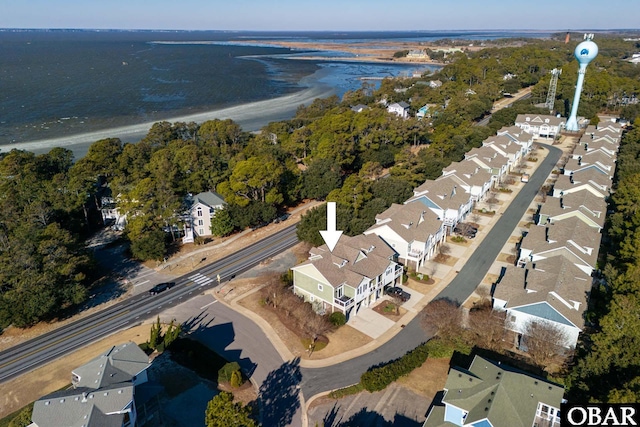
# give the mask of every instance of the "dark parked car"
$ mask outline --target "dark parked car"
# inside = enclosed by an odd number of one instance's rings
[[[411,296],[408,292],[405,291],[401,288],[396,286],[394,287],[390,287],[385,290],[385,293],[390,296],[399,298],[402,302],[405,302],[409,300]]]
[[[164,291],[170,289],[174,286],[175,286],[175,282],[165,282],[154,286],[154,287],[149,290],[149,294],[151,295],[155,295]]]

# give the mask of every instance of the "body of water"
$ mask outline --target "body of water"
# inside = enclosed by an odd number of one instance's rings
[[[501,37],[536,36],[528,33],[448,32],[421,33],[417,32],[299,33],[111,31],[73,30],[0,30],[0,144],[4,150],[8,145],[62,138],[111,129],[194,115],[275,98],[285,99],[294,93],[316,87],[323,87],[317,93],[343,95],[346,91],[361,88],[361,76],[397,76],[427,70],[431,67],[402,64],[344,62],[345,55],[330,53],[330,60],[316,61],[291,60],[287,57],[301,52],[259,43],[254,40],[280,40],[331,41],[351,44],[364,41],[396,39],[427,41],[445,38],[489,39]],[[280,115],[293,115],[295,106]],[[254,120],[250,126],[260,128],[259,120]]]

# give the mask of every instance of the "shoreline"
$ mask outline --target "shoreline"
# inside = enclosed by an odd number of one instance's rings
[[[230,119],[239,124],[244,131],[257,131],[271,122],[291,119],[300,105],[307,105],[319,98],[324,98],[335,94],[335,88],[318,84],[311,84],[299,91],[280,97],[247,103],[219,109],[161,120],[94,131],[66,136],[8,144],[0,144],[0,152],[7,152],[13,149],[29,151],[38,154],[46,153],[55,147],[61,147],[69,149],[73,152],[75,161],[87,154],[90,145],[99,140],[107,138],[118,138],[124,143],[129,142],[133,143],[139,141],[146,136],[153,124],[164,121],[172,123],[179,122],[195,122],[199,124],[206,121],[216,119]]]

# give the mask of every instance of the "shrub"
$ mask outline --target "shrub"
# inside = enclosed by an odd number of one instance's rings
[[[341,312],[334,312],[329,316],[329,320],[331,324],[337,327],[339,327],[346,324],[346,316]]]
[[[348,395],[356,394],[364,390],[362,383],[358,383],[353,385],[339,389],[331,391],[328,396],[334,399],[338,399],[344,397]]]
[[[445,358],[453,356],[454,349],[451,344],[447,343],[440,339],[434,338],[426,343],[426,347],[430,357],[437,358]]]
[[[452,238],[451,236],[451,241],[458,243],[462,243],[466,242],[466,239],[464,237],[460,236],[453,236]]]
[[[218,383],[230,382],[234,372],[240,373],[240,365],[236,362],[229,362],[224,365],[218,372]]]
[[[231,373],[230,384],[232,387],[236,388],[240,387],[243,383],[242,375],[240,371],[236,370]]]
[[[31,417],[33,409],[33,402],[25,407],[9,422],[8,427],[26,427],[31,425]]]
[[[371,368],[361,376],[361,383],[364,389],[370,392],[379,391],[385,388],[394,381],[403,376],[407,375],[415,369],[421,366],[426,360],[429,354],[426,342],[409,351],[403,356],[391,362]]]

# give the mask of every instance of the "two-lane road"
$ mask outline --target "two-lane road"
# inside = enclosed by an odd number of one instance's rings
[[[6,381],[62,356],[85,345],[117,331],[121,330],[155,315],[165,309],[176,305],[198,295],[203,291],[218,285],[218,274],[221,282],[227,281],[267,259],[295,245],[298,241],[296,234],[296,223],[239,251],[232,255],[180,277],[175,280],[176,286],[171,289],[157,295],[140,294],[126,299],[100,311],[50,332],[0,352],[0,382]]]

